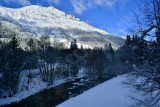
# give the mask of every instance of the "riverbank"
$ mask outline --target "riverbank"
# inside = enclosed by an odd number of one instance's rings
[[[70,77],[62,79],[56,79],[52,85],[48,85],[48,83],[42,81],[38,70],[32,70],[31,73],[32,73],[34,77],[31,79],[29,84],[28,85],[28,80],[27,76],[29,72],[29,71],[26,70],[22,72],[21,75],[20,84],[19,82],[18,90],[17,94],[16,94],[13,96],[12,97],[0,98],[0,106],[7,105],[12,103],[21,101],[21,100],[25,99],[30,96],[40,92],[44,90],[52,88],[64,83],[70,81],[74,81],[75,79],[83,77],[83,73],[81,69],[79,72],[79,75],[76,77]]]

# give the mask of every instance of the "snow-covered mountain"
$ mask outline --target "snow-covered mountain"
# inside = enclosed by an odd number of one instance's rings
[[[43,7],[35,5],[30,5],[32,6],[28,6],[21,8],[14,9],[10,8],[0,7],[0,23],[3,29],[4,28],[12,29],[12,32],[15,32],[19,34],[21,39],[22,34],[25,38],[33,37],[38,38],[43,35],[48,35],[55,41],[63,42],[66,44],[65,45],[69,46],[70,41],[76,38],[79,45],[79,46],[83,44],[83,46],[87,48],[100,47],[104,47],[105,44],[110,43],[116,48],[123,45],[124,41],[122,38],[117,37],[113,36],[106,32],[102,30],[96,28],[90,25],[71,15],[66,14],[63,12],[53,7]]]

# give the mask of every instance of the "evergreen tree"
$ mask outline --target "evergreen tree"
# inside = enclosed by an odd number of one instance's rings
[[[27,45],[29,46],[29,51],[31,52],[35,50],[34,41],[32,38],[28,41]]]
[[[109,49],[108,47],[109,51],[108,49],[110,56],[111,54],[112,61],[114,61],[114,51],[112,46],[110,42],[109,44]]]
[[[156,35],[157,43],[160,43],[160,28],[157,28],[155,33]]]
[[[79,47],[77,47],[77,42],[75,38],[71,43],[70,48],[71,50],[75,50]]]
[[[17,53],[18,43],[18,42],[15,37],[13,37],[9,45],[10,45],[11,49],[10,47],[11,50],[11,53],[15,55]]]
[[[130,44],[131,46],[132,42],[130,35],[127,35],[126,38],[125,45],[129,46]]]

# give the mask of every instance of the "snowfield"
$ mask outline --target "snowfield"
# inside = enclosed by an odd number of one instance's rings
[[[145,107],[143,106],[138,104],[138,102],[137,102],[129,97],[129,96],[133,95],[132,91],[131,91],[132,89],[124,85],[123,82],[124,82],[126,78],[125,75],[124,75],[112,79],[101,84],[96,87],[93,88],[88,91],[84,92],[84,93],[65,102],[57,106],[58,107]],[[135,93],[134,94],[135,96]]]

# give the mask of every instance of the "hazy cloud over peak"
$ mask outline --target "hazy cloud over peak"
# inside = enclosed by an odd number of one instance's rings
[[[121,3],[122,5],[126,3],[125,2],[129,1],[127,0],[71,0],[71,2],[73,6],[74,10],[77,14],[81,14],[85,11],[89,9],[94,8],[98,6],[103,7],[107,9],[111,8],[115,6],[117,5],[115,4]]]
[[[13,3],[23,6],[31,5],[31,2],[28,0],[4,0],[4,2],[8,3],[6,4]]]

